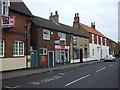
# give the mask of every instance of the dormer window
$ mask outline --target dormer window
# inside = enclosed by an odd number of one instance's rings
[[[9,8],[10,4],[9,0],[0,0],[0,14],[4,16],[8,16]]]

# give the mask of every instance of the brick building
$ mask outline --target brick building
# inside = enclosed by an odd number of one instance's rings
[[[2,71],[18,69],[26,68],[27,63],[26,59],[25,55],[26,57],[26,45],[25,30],[27,30],[23,27],[26,25],[26,21],[29,21],[31,16],[33,15],[31,13],[23,2],[9,2],[10,1],[8,0],[8,3],[7,1],[0,1],[0,5],[2,8],[0,12],[2,13],[0,13],[2,20],[1,18],[2,27],[1,31],[2,33],[2,37],[0,39],[0,43],[1,41],[0,46],[0,61],[2,64],[2,69],[0,71]],[[28,47],[30,47],[30,38],[28,38]],[[28,26],[27,31],[28,29],[28,34],[30,34],[30,29]],[[6,9],[4,7],[5,5]]]
[[[90,51],[89,49],[90,53],[89,51],[90,55],[90,58],[87,60],[99,60],[103,58],[107,55],[109,55],[109,49],[108,42],[108,38],[102,34],[97,30],[96,31],[95,24],[94,22],[91,23],[91,27],[88,26],[84,24],[80,23],[79,16],[79,14],[77,14],[76,16],[75,14],[74,20],[73,27],[78,28],[78,29],[82,27],[89,32],[89,45]]]
[[[83,32],[82,32],[78,29],[76,29],[70,26],[59,23],[59,16],[57,11],[56,11],[54,16],[51,12],[51,14],[49,18],[49,20],[41,18],[41,17],[34,16],[31,20],[32,21],[31,34],[31,45],[33,49],[34,50],[38,51],[38,57],[39,59],[35,62],[37,63],[39,67],[43,68],[44,67],[52,67],[56,65],[62,65],[67,64],[71,62],[72,62],[73,58],[74,57],[72,56],[77,57],[73,55],[72,51],[73,53],[73,49],[72,45],[74,41],[73,41],[73,36],[78,37],[80,36],[84,38],[84,37],[87,38],[89,37]],[[78,56],[78,58],[80,63],[80,56]],[[78,55],[78,51],[74,51]],[[79,42],[77,41],[75,41],[75,42]]]

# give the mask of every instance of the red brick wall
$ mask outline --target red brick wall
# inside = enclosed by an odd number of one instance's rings
[[[106,38],[102,37],[102,44],[105,45],[105,39]]]
[[[93,34],[89,33],[89,43],[92,43],[92,35]]]
[[[5,40],[5,57],[8,58],[13,57],[13,44],[14,40],[17,40],[24,41],[24,44],[25,46],[26,44],[24,36],[25,29],[24,26],[26,24],[26,20],[30,19],[29,18],[28,16],[21,14],[17,12],[13,11],[10,10],[9,16],[15,16],[15,27],[10,29],[3,29],[2,34],[2,39]],[[28,41],[28,46],[30,46],[30,38]],[[24,45],[24,47],[25,52],[24,55],[26,54],[26,49]],[[30,33],[30,30],[29,31]]]
[[[110,39],[106,38],[106,45],[109,46],[108,42],[109,40]]]
[[[97,44],[97,36],[98,35],[94,34],[94,44]]]
[[[44,40],[43,37],[43,29],[42,29],[35,27],[35,26],[33,23],[31,30],[31,46],[33,46],[33,49],[36,50],[37,50],[37,46],[41,48],[47,48],[48,51],[52,50],[52,52],[53,50],[55,55],[55,39],[58,34],[58,32],[57,31],[49,30],[50,32],[50,40]],[[66,46],[70,46],[70,34],[66,34]],[[47,67],[48,66],[47,63],[46,63],[42,60],[44,63],[40,62],[42,63],[41,66],[42,64],[41,68]],[[38,44],[38,35],[39,33],[40,46],[36,45]],[[54,54],[54,63],[56,66],[55,59],[56,58]],[[41,60],[44,56],[40,56]],[[53,34],[51,34],[52,31]],[[70,58],[70,53],[69,56]]]

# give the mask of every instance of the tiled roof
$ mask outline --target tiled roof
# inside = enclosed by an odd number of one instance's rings
[[[50,29],[61,32],[72,34],[81,36],[86,37],[88,38],[88,36],[89,38],[88,33],[84,32],[82,27],[81,26],[81,30],[73,28],[73,27],[59,23],[54,22],[51,20],[45,19],[40,17],[34,16],[35,17],[31,18],[31,20],[35,25],[39,27],[45,28],[48,29],[46,28]]]
[[[105,36],[97,30],[93,29],[93,28],[81,23],[79,24],[89,32],[100,36],[103,37],[107,37]]]
[[[32,16],[32,14],[25,4],[23,3],[25,2],[10,2],[10,9],[21,13],[29,16]]]

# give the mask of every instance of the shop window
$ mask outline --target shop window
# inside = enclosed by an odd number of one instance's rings
[[[5,43],[4,45],[4,40],[0,39],[0,57],[4,57],[4,49]]]
[[[45,48],[40,48],[39,50],[39,54],[42,55],[47,55],[47,49]]]
[[[48,30],[43,30],[43,39],[46,40],[50,40],[50,31]]]
[[[22,41],[14,41],[14,43],[13,48],[14,46],[13,52],[13,56],[24,56],[24,42]]]
[[[56,63],[61,63],[60,56],[60,50],[56,50]]]
[[[74,48],[73,49],[73,59],[79,59],[78,54],[78,49]]]

